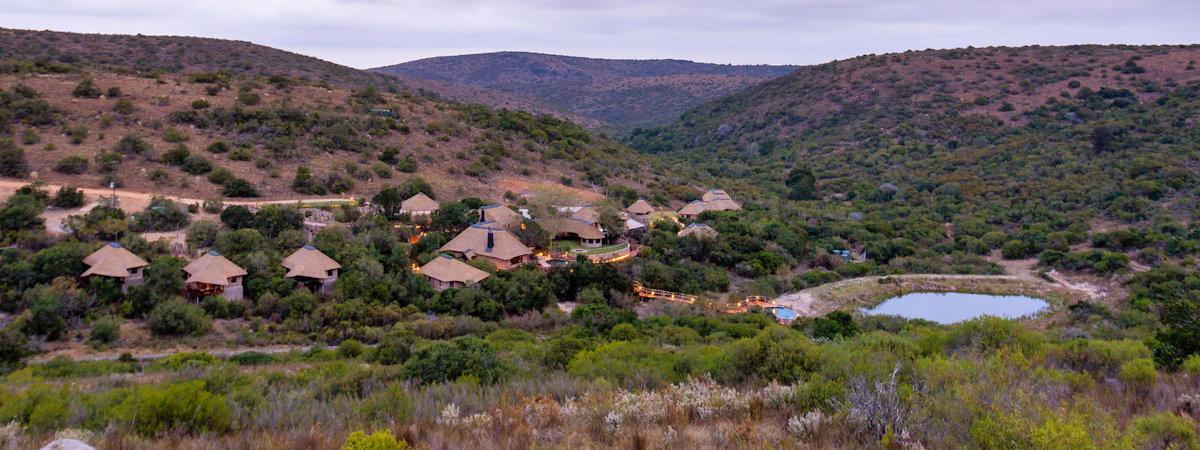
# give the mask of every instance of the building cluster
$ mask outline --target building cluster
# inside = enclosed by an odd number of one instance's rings
[[[498,203],[479,208],[479,222],[469,226],[439,249],[440,255],[415,270],[429,279],[432,286],[438,290],[475,284],[487,278],[489,273],[463,262],[478,259],[485,261],[500,270],[514,269],[532,260],[535,250],[525,245],[513,232],[522,226],[528,215]],[[186,293],[189,297],[200,298],[219,295],[231,300],[241,300],[244,296],[243,280],[248,272],[215,251],[210,251],[184,266]],[[81,277],[107,277],[117,280],[123,292],[144,282],[143,270],[149,263],[115,242],[110,242],[83,259],[88,268]],[[285,275],[316,293],[329,294],[336,283],[341,267],[339,263],[311,245],[305,245],[282,260],[282,266],[287,270]],[[575,240],[584,248],[602,247],[608,235],[599,222],[600,213],[594,205],[560,207],[561,217],[537,219],[539,226],[554,233],[554,238]],[[710,190],[698,201],[690,203],[678,212],[683,217],[694,217],[705,211],[736,210],[742,207],[721,190]],[[621,211],[626,231],[644,230],[658,210],[641,198]],[[440,205],[426,194],[419,193],[402,202],[400,210],[415,217],[430,216]],[[692,223],[683,228],[677,235],[711,239],[718,234],[714,229],[702,223]]]

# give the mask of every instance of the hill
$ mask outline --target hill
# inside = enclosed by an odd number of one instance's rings
[[[735,195],[763,199],[778,208],[798,208],[797,216],[812,223],[835,223],[840,230],[816,238],[815,248],[863,247],[879,262],[932,249],[942,252],[959,251],[1018,259],[1041,255],[1046,266],[1112,273],[1093,248],[1121,251],[1149,266],[1170,258],[1185,262],[1198,251],[1187,243],[1194,223],[1200,163],[1200,46],[1075,46],[1067,47],[974,48],[866,56],[809,67],[691,109],[670,125],[634,133],[627,142],[642,151],[679,159],[672,167],[696,168],[695,180],[717,179]]]
[[[685,109],[705,101],[792,71],[794,66],[706,64],[680,60],[624,60],[589,58],[521,52],[492,53],[430,58],[372,69],[379,72],[500,90],[544,101],[562,110],[593,118],[621,128],[667,123]]]
[[[352,89],[312,83],[280,75],[232,75],[225,72],[134,73],[117,69],[107,71],[60,63],[9,60],[0,73],[0,146],[6,156],[19,155],[24,164],[5,167],[4,177],[32,177],[80,187],[103,187],[113,182],[128,190],[182,195],[194,198],[218,196],[284,198],[329,194],[369,196],[382,187],[418,176],[430,182],[438,193],[459,197],[468,195],[494,199],[540,185],[567,183],[589,191],[600,190],[611,180],[633,185],[642,177],[643,157],[616,143],[591,134],[580,126],[554,117],[446,102],[404,91],[390,93],[369,87]],[[302,167],[309,175],[297,176]]]
[[[119,71],[182,73],[223,71],[234,75],[265,76],[275,75],[296,78],[309,83],[330,85],[345,88],[372,86],[393,91],[408,90],[426,95],[430,93],[459,102],[484,104],[490,107],[554,114],[592,126],[600,124],[583,117],[566,114],[541,101],[483,88],[360,70],[316,58],[244,41],[182,36],[115,35],[5,29],[0,29],[0,59],[8,58],[33,61],[52,61],[101,70],[115,69]]]

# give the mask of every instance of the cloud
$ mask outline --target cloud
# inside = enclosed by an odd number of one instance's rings
[[[1200,2],[1189,0],[1086,0],[982,2],[952,0],[748,0],[735,2],[710,0],[461,0],[241,0],[237,2],[209,0],[8,0],[0,15],[0,24],[9,27],[83,32],[191,35],[246,40],[307,54],[356,67],[371,67],[433,56],[505,50],[519,50],[614,58],[677,58],[719,63],[815,63],[869,53],[965,46],[1096,43],[1200,43]]]

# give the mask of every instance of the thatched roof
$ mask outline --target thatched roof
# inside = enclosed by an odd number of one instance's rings
[[[302,277],[323,279],[327,277],[328,271],[341,268],[341,265],[311,245],[306,245],[291,254],[282,261],[282,265],[289,270],[284,277]]]
[[[441,247],[438,251],[445,251],[461,253],[469,258],[473,255],[481,255],[503,260],[508,260],[532,253],[531,249],[525,245],[514,235],[494,222],[482,222],[468,227],[453,239]]]
[[[495,227],[506,228],[512,228],[518,226],[524,219],[521,214],[503,205],[496,204],[481,207],[482,222],[493,222]]]
[[[81,275],[85,277],[95,275],[123,278],[130,276],[130,270],[149,265],[146,261],[114,242],[110,242],[83,259],[84,263],[90,267]]]
[[[717,189],[713,189],[705,192],[702,196],[701,200],[706,202],[710,202],[724,200],[732,200],[730,196],[723,190]]]
[[[401,210],[406,212],[421,211],[436,211],[439,207],[439,203],[423,193],[418,193],[405,200],[401,204]]]
[[[429,277],[446,283],[453,282],[460,282],[466,284],[472,284],[481,281],[489,276],[487,272],[471,266],[448,255],[443,254],[435,258],[428,263],[419,268],[418,272]]]
[[[580,219],[570,218],[564,219],[543,219],[538,221],[544,230],[552,230],[559,234],[573,234],[582,239],[587,239],[591,240],[604,238],[604,234],[593,224]]]
[[[655,209],[647,201],[643,199],[639,199],[627,207],[626,211],[633,214],[642,215],[646,215],[652,213]]]
[[[679,210],[679,213],[683,215],[698,215],[704,212],[709,211],[742,210],[742,206],[733,200],[725,199],[718,199],[710,201],[695,201],[688,204]]]
[[[693,223],[688,225],[676,234],[680,237],[692,235],[704,238],[714,238],[719,234],[716,230],[705,224],[701,223]]]
[[[589,205],[585,205],[572,212],[569,218],[585,221],[586,223],[593,224],[599,221],[599,213],[596,207]]]
[[[211,251],[185,266],[183,270],[189,275],[185,283],[200,283],[214,285],[229,285],[229,278],[247,275],[246,271],[228,260],[215,251]]]

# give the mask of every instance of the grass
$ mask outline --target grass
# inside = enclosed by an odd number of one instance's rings
[[[629,248],[629,243],[621,243],[592,248],[583,247],[579,242],[571,241],[555,241],[551,244],[560,248],[564,248],[568,252],[586,255],[595,255],[613,252]]]

